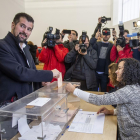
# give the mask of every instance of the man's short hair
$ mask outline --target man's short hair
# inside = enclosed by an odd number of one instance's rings
[[[79,42],[82,41],[82,34],[79,38]],[[86,38],[88,39],[89,42],[89,38],[86,34]]]
[[[103,28],[102,30],[102,34],[104,30],[106,30],[110,32],[110,29],[108,28]]]
[[[129,34],[129,30],[125,29],[124,32],[125,34],[125,31],[128,35]]]
[[[20,13],[16,14],[13,20],[13,21],[16,25],[19,21],[21,17],[26,18],[28,22],[30,22],[34,23],[34,19],[29,15],[25,13]]]
[[[73,30],[70,31],[74,31],[76,34],[77,37],[78,35],[77,31]]]
[[[64,35],[60,33],[60,34],[63,40],[64,36]]]

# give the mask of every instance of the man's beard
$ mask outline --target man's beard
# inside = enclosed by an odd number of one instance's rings
[[[103,38],[103,41],[108,41],[109,39],[108,38],[104,39],[106,38]]]
[[[25,43],[27,39],[27,36],[25,33],[21,33],[21,32],[15,37],[18,39],[19,43]],[[24,39],[21,38],[20,35],[24,35],[26,38]]]

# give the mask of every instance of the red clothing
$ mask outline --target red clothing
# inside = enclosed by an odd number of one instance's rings
[[[133,51],[131,51],[131,47],[130,49],[129,44],[126,44],[124,49],[121,51],[117,52],[117,50],[116,46],[113,45],[112,50],[111,48],[110,59],[111,61],[117,63],[120,59],[125,58],[132,58],[133,56]]]
[[[51,70],[56,69],[62,73],[62,78],[64,78],[65,72],[65,70],[64,59],[66,55],[69,51],[68,49],[63,46],[63,44],[57,44],[59,45],[55,45],[55,47],[51,48],[47,48],[47,49],[44,47],[41,52],[39,56],[39,61],[43,62],[44,64],[45,62],[43,70]],[[56,77],[55,79],[54,77],[51,82],[56,81],[57,81]]]
[[[37,48],[36,52],[36,56],[38,59],[39,55],[39,52]]]
[[[42,49],[42,47],[38,47],[36,51],[36,57],[38,58],[40,53]]]
[[[113,45],[113,46],[110,53],[110,60],[113,62],[117,63],[120,59],[127,58],[132,58],[133,56],[133,51],[131,51],[131,47],[130,49],[129,44],[126,44],[124,49],[123,50],[118,52],[117,49],[117,47]],[[111,82],[110,80],[107,86],[110,87],[114,88],[112,87],[114,87]]]

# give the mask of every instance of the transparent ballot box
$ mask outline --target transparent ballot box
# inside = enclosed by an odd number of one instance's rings
[[[67,82],[63,82],[61,87],[58,88],[57,83],[58,82],[54,82],[50,84],[49,84],[42,88],[16,101],[1,109],[0,110],[0,128],[1,140],[54,140],[59,139],[64,132],[67,127],[69,122],[74,116],[76,114],[80,107],[80,99],[76,97],[71,93],[68,93],[65,89]],[[78,87],[81,84],[76,82],[72,84],[76,84]]]

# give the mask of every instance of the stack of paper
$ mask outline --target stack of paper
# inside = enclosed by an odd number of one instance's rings
[[[98,115],[97,116],[97,112],[93,112],[79,111],[76,115],[68,131],[78,132],[87,133],[98,133],[102,134],[103,132],[104,123],[105,115],[103,113]]]
[[[17,138],[20,140],[39,140],[37,139],[38,137],[42,138],[42,134],[43,134],[44,140],[52,140],[56,139],[56,138],[62,130],[59,125],[55,125],[51,124],[45,125],[44,121],[43,123],[38,125],[39,126],[33,126],[32,129],[25,127],[25,125],[21,128],[20,126],[19,131],[22,137]],[[24,132],[22,131],[24,128]]]

